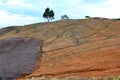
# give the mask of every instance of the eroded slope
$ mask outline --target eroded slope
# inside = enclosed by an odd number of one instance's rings
[[[2,80],[13,80],[13,79],[18,77],[22,75],[30,73],[34,68],[37,60],[40,55],[41,57],[42,52],[39,48],[42,46],[42,42],[36,40],[31,38],[10,38],[8,39],[4,39],[0,40],[0,78],[2,78]]]
[[[0,36],[1,39],[11,37],[34,37],[38,39],[43,41],[43,47],[42,47],[44,54],[41,59],[41,61],[37,61],[36,67],[32,73],[28,75],[22,77],[21,79],[38,76],[41,76],[46,75],[52,77],[66,77],[71,76],[88,77],[101,77],[111,75],[120,75],[120,56],[120,21],[116,21],[107,19],[99,18],[93,18],[93,19],[73,20],[66,20],[49,23],[40,23],[23,26],[16,27],[19,32],[20,33],[16,33],[16,30],[13,30],[4,34]]]

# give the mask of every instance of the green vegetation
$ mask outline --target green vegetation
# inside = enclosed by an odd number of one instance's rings
[[[118,19],[113,19],[111,20],[116,20],[120,21],[120,18],[116,18]]]
[[[88,18],[92,18],[89,16],[85,16],[85,18],[90,19]]]
[[[114,80],[120,80],[120,76],[117,76],[112,79]]]
[[[54,19],[54,15],[55,15],[54,11],[49,9],[50,8],[46,8],[44,13],[43,14],[43,18],[46,18],[48,21],[49,23],[49,21]]]
[[[66,19],[69,19],[69,17],[65,14],[61,16],[62,21],[63,20]]]

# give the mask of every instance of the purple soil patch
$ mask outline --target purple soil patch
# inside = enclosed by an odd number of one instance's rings
[[[0,78],[3,78],[1,79],[0,80],[7,80],[7,79],[11,80],[15,79],[15,78],[20,76],[24,74],[28,74],[29,73],[34,69],[37,58],[42,55],[42,50],[40,50],[42,47],[42,41],[39,41],[35,39],[29,38],[12,38],[8,39],[0,40]]]

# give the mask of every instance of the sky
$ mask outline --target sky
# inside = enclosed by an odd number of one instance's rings
[[[61,19],[61,15],[67,14],[71,19],[81,19],[85,17],[86,16],[96,17],[113,18],[120,18],[120,9],[119,11],[120,5],[120,0],[0,0],[0,28],[10,26],[25,25],[35,23],[41,22],[45,22],[46,21],[42,16],[44,12],[44,10],[48,7],[54,11],[55,13],[55,20],[59,20]]]

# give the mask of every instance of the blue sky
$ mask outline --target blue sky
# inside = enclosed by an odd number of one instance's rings
[[[44,22],[46,20],[42,18],[42,15],[46,7],[50,7],[49,8],[54,10],[55,14],[55,20],[59,20],[61,16],[61,15],[66,14],[71,18],[76,19],[84,18],[84,16],[88,15],[92,17],[98,17],[115,18],[119,18],[120,16],[120,9],[119,11],[120,5],[120,0],[0,0],[0,27],[3,27],[15,25],[22,25],[34,23],[40,22]]]

